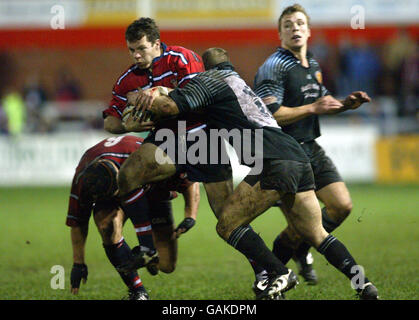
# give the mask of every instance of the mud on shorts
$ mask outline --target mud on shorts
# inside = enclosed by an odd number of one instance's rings
[[[186,131],[186,134],[180,134],[174,131],[174,146],[170,145],[173,152],[167,152],[169,156],[176,165],[177,173],[186,172],[187,177],[190,181],[207,183],[224,181],[232,179],[232,169],[229,161],[221,161],[221,155],[225,150],[224,142],[218,145],[218,158],[213,160],[214,153],[211,147],[210,134],[205,124],[200,126]],[[167,149],[170,143],[166,138],[162,141],[156,139],[157,131],[152,131],[143,143],[151,143],[157,146],[165,144],[162,149]],[[197,161],[191,163],[187,157],[189,151]],[[198,141],[206,144],[202,148],[197,148],[196,144]],[[207,138],[205,143],[204,140],[198,140],[201,134],[205,134]],[[206,153],[200,154],[201,151]]]
[[[301,162],[292,160],[264,159],[263,165],[263,169],[260,175],[248,175],[243,179],[251,186],[255,185],[259,180],[260,182],[261,189],[266,190],[276,190],[285,193],[290,193],[294,194],[314,189],[314,178],[310,163]]]
[[[315,190],[319,190],[328,185],[335,182],[339,182],[343,181],[336,167],[331,159],[326,154],[323,148],[314,140],[313,141],[302,143],[300,144],[310,159],[311,166],[313,171],[315,184]]]

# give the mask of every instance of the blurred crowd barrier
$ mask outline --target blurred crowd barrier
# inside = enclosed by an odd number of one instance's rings
[[[419,183],[419,135],[413,135],[397,137],[384,137],[380,136],[378,127],[371,124],[354,124],[348,125],[324,124],[322,128],[323,135],[317,140],[334,162],[345,181],[357,183],[373,183],[377,182],[392,183]],[[98,130],[78,131],[60,133],[23,135],[12,138],[0,135],[0,186],[43,185],[59,186],[70,184],[76,167],[83,153],[92,146],[110,135]],[[234,152],[231,148],[229,153],[233,169],[234,180],[236,184],[242,180],[249,171],[248,167],[239,164]]]

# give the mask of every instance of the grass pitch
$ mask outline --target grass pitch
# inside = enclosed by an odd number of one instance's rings
[[[71,296],[69,279],[72,263],[72,254],[69,229],[65,224],[69,192],[69,188],[0,188],[0,212],[2,222],[0,236],[0,300],[66,300],[70,299],[87,300],[91,299],[118,300],[126,294],[126,289],[118,275],[106,258],[99,235],[91,219],[86,251],[86,260],[89,270],[88,282],[81,286],[79,296]],[[351,214],[342,226],[333,233],[346,245],[359,264],[364,266],[368,277],[376,284],[381,299],[414,300],[419,299],[419,280],[418,276],[419,254],[419,186],[348,185],[355,206]],[[237,252],[217,236],[215,230],[216,221],[208,205],[205,193],[201,188],[201,202],[196,226],[179,239],[179,254],[177,268],[174,273],[151,276],[144,270],[140,269],[140,275],[153,300],[250,300],[254,298],[251,288],[254,279],[251,267],[241,254]],[[331,266],[316,251],[312,250],[319,279],[318,286],[308,286],[303,283],[287,294],[287,299],[304,300],[349,300],[356,298],[348,280]],[[269,247],[277,234],[285,225],[285,220],[277,208],[272,208],[252,223],[253,228],[262,236]],[[51,289],[51,268],[56,265],[63,266],[65,271],[65,289]],[[131,248],[137,244],[132,224],[128,221],[124,230],[124,235]],[[183,214],[183,199],[180,197],[173,201],[176,223],[181,221]],[[294,268],[294,263],[290,262],[289,266]]]

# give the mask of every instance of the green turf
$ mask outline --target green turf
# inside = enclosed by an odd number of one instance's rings
[[[72,256],[69,229],[65,224],[69,188],[0,188],[0,212],[2,219],[0,238],[0,299],[120,299],[126,292],[124,285],[106,258],[97,230],[91,220],[86,256],[86,262],[89,268],[88,284],[82,285],[79,296],[72,296],[69,292],[69,279],[72,262]],[[364,266],[370,279],[377,285],[381,299],[419,299],[418,269],[419,263],[419,207],[418,186],[349,185],[354,205],[352,213],[342,227],[335,231],[334,235],[344,242],[359,264]],[[154,278],[141,269],[140,275],[152,299],[254,299],[250,288],[254,278],[250,266],[242,256],[218,237],[215,232],[215,220],[209,208],[204,191],[202,194],[197,225],[180,239],[177,269],[171,274],[160,274]],[[287,299],[355,299],[354,294],[347,279],[333,268],[316,251],[312,250],[320,283],[313,287],[302,284],[287,294]],[[285,226],[284,218],[275,207],[260,217],[252,224],[270,246],[277,233]],[[62,265],[65,269],[65,290],[51,289],[51,268],[55,265]],[[128,222],[123,233],[131,247],[137,244],[132,225]],[[182,220],[183,201],[181,197],[173,201],[176,221]]]

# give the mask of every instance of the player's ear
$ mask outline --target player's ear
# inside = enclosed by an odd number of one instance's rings
[[[160,39],[156,39],[154,42],[155,47],[156,46],[161,47],[161,43]]]

